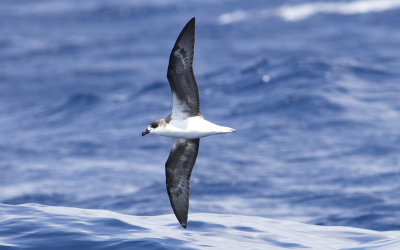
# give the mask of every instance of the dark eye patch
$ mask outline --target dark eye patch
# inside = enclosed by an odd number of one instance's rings
[[[154,122],[153,122],[149,125],[153,128],[157,128],[158,127],[158,123]]]

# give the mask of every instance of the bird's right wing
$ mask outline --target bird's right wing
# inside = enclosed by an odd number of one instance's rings
[[[201,115],[200,110],[200,106],[198,88],[194,75],[192,66],[193,62],[195,35],[195,18],[192,18],[183,29],[178,37],[170,55],[167,76],[173,96],[172,118],[184,118]]]
[[[168,194],[172,208],[178,220],[183,227],[186,228],[188,215],[189,201],[189,184],[191,173],[197,157],[199,146],[199,139],[183,139],[173,138],[173,142],[171,152],[165,165],[166,167],[166,183]]]

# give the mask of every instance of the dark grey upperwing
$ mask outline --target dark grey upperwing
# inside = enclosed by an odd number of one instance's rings
[[[171,151],[166,164],[166,185],[171,205],[176,216],[181,225],[186,229],[188,216],[189,200],[189,184],[191,173],[197,157],[199,146],[199,139],[182,139],[174,138]]]
[[[194,76],[192,64],[193,62],[195,35],[195,18],[192,18],[186,25],[181,32],[170,54],[167,76],[173,95],[173,100],[172,117],[188,117],[200,115],[200,104],[199,100],[198,87]]]

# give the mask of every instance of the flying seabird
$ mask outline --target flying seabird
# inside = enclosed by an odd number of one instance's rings
[[[166,169],[166,184],[168,194],[172,208],[178,220],[185,229],[187,224],[189,201],[189,182],[192,170],[196,160],[199,148],[199,138],[217,134],[232,133],[236,131],[231,128],[217,125],[204,119],[200,111],[200,105],[198,89],[192,67],[194,51],[195,33],[195,18],[192,18],[183,29],[178,37],[170,55],[167,76],[172,93],[172,112],[166,117],[150,123],[146,130],[142,132],[142,136],[149,134],[155,134],[163,136],[172,137],[172,147],[168,158],[165,165]]]

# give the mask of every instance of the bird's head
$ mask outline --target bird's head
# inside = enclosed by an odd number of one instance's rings
[[[155,121],[149,124],[145,131],[142,132],[142,136],[143,136],[147,134],[154,132],[158,132],[157,131],[160,127],[161,122],[162,121],[159,120]]]

